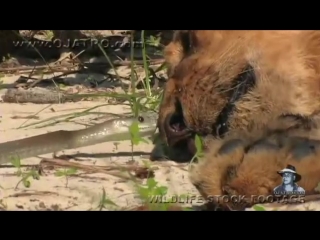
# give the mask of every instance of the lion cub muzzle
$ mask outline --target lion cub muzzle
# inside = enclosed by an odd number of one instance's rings
[[[170,146],[174,146],[179,142],[186,140],[193,137],[191,130],[187,128],[183,115],[181,105],[178,101],[175,105],[175,111],[173,112],[167,113],[165,117],[164,118],[164,122],[162,127],[165,135],[166,135],[168,145]]]

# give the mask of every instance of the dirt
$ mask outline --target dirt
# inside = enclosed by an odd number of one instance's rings
[[[18,169],[10,166],[1,166],[0,173],[0,198],[9,210],[26,210],[47,209],[54,205],[58,206],[62,210],[84,210],[93,209],[98,206],[104,188],[108,198],[117,204],[120,208],[138,206],[140,203],[134,181],[119,178],[106,173],[92,173],[80,170],[73,176],[68,178],[68,183],[66,187],[66,176],[58,177],[54,175],[59,169],[49,170],[45,169],[39,180],[30,179],[31,185],[28,189],[21,183],[16,190],[16,185],[21,179],[16,173]],[[45,106],[33,104],[13,104],[1,103],[1,121],[0,126],[1,142],[9,141],[58,130],[72,130],[84,128],[83,123],[96,123],[95,118],[105,116],[104,112],[108,112],[120,114],[131,111],[125,106],[107,106],[97,109],[101,114],[77,118],[74,122],[55,124],[56,125],[36,129],[32,127],[24,129],[16,129],[29,119],[22,118],[39,112]],[[59,155],[68,155],[72,162],[93,166],[111,166],[128,165],[137,164],[143,167],[149,158],[153,145],[142,143],[134,147],[133,158],[131,156],[131,141],[122,141],[118,143],[106,143],[55,153]],[[155,179],[160,184],[169,188],[169,195],[178,194],[197,194],[193,186],[189,183],[186,169],[173,162],[165,162],[157,163],[150,162],[151,167],[155,167]],[[38,114],[39,119],[30,119],[27,124],[33,123],[48,118],[86,109],[97,105],[100,102],[80,102],[78,103],[55,104]],[[20,163],[30,165],[23,171],[28,172],[31,166],[37,166],[43,157],[52,159],[52,153],[41,156],[22,160]],[[147,179],[143,179],[141,184],[145,183]]]

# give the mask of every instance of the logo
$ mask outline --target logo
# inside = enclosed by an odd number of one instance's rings
[[[282,196],[304,196],[305,194],[305,190],[297,184],[301,179],[301,175],[298,174],[295,167],[291,165],[287,165],[287,167],[277,172],[282,178],[282,184],[274,188],[273,192],[275,196],[281,197]]]

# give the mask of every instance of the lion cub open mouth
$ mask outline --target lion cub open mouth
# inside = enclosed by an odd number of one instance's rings
[[[193,156],[196,152],[197,151],[194,138],[195,134],[192,130],[186,126],[182,111],[177,111],[173,113],[168,115],[165,119],[165,124],[164,124],[167,140],[168,145],[176,147],[177,146],[185,148],[186,151]]]
[[[165,129],[167,137],[168,144],[171,146],[175,145],[176,143],[189,137],[191,137],[191,133],[189,129],[187,127],[184,122],[184,119],[182,113],[178,112],[177,112],[170,114],[166,117],[165,122]]]

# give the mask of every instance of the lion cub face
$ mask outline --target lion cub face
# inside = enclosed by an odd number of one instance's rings
[[[210,54],[208,57],[205,53],[199,52],[182,60],[176,67],[174,72],[167,82],[163,100],[160,108],[159,121],[160,132],[164,134],[169,141],[173,143],[187,136],[191,136],[193,132],[203,135],[211,134],[216,129],[213,129],[219,112],[227,102],[228,90],[231,86],[228,82],[219,84],[219,72],[214,65],[210,65]],[[208,58],[206,63],[204,58]]]
[[[225,39],[219,31],[203,31],[206,38],[202,42],[206,42],[206,45],[197,45],[197,50],[188,55],[184,55],[178,64],[174,65],[170,78],[167,82],[162,103],[160,109],[158,121],[160,132],[169,145],[173,145],[177,142],[187,138],[192,138],[194,133],[204,136],[210,134],[216,134],[220,128],[216,124],[218,116],[226,105],[232,94],[232,90],[235,86],[233,79],[241,72],[245,71],[248,65],[242,56],[240,46],[242,42],[240,33],[235,34],[236,38]],[[231,50],[226,52],[220,48],[220,45]]]
[[[309,116],[320,109],[320,101],[314,99],[319,99],[320,77],[318,69],[320,65],[319,58],[315,58],[314,52],[320,52],[320,33],[315,31],[205,31],[206,44],[198,45],[197,50],[183,57],[175,66],[165,88],[163,101],[160,107],[158,124],[162,137],[171,145],[186,139],[192,139],[195,133],[204,136],[208,135],[221,136],[234,129],[249,129],[253,126],[264,125],[268,123],[271,118],[285,114],[296,114]]]

